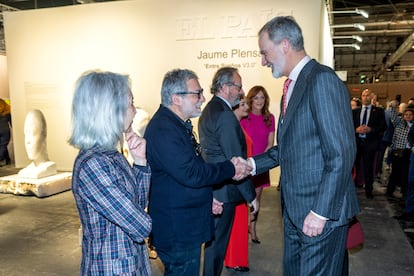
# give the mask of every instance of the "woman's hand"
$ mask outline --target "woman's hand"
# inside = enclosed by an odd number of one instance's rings
[[[130,127],[127,132],[125,134],[125,138],[131,155],[134,161],[134,164],[138,165],[145,166],[147,165],[146,154],[146,141],[143,137],[138,136]]]

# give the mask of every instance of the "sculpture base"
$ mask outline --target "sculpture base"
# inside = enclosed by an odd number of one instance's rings
[[[38,197],[45,197],[71,189],[71,183],[72,173],[67,172],[63,173],[58,173],[54,175],[42,178],[37,179],[23,178],[16,174],[3,177],[0,177],[0,193],[9,193],[19,195],[34,195]]]
[[[18,176],[22,178],[39,179],[57,174],[57,172],[56,163],[51,161],[47,161],[42,163],[37,166],[35,166],[33,162],[31,163],[26,167],[22,169],[18,172]]]

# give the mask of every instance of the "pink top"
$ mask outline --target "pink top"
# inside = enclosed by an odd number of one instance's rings
[[[268,142],[269,132],[275,132],[275,122],[274,115],[270,113],[270,121],[271,123],[269,129],[266,125],[264,121],[264,115],[256,115],[252,113],[249,113],[248,117],[244,118],[240,122],[242,127],[247,133],[253,141],[253,156],[264,152],[267,146]]]
[[[274,116],[270,113],[270,127],[267,127],[264,121],[264,115],[257,115],[250,113],[247,118],[242,119],[240,123],[242,127],[251,139],[253,142],[253,155],[260,154],[264,152],[267,146],[268,142],[269,133],[275,131],[275,123]],[[265,172],[265,173],[252,177],[252,180],[256,188],[262,188],[270,186],[270,181],[269,172]]]

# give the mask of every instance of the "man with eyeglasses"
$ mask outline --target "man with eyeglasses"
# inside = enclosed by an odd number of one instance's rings
[[[241,156],[246,159],[247,151],[244,135],[238,121],[231,108],[239,103],[240,97],[243,93],[241,78],[236,68],[228,67],[223,67],[218,70],[213,78],[211,91],[214,95],[203,111],[199,121],[199,132],[203,158],[209,163],[216,163],[229,159],[233,156]],[[248,202],[253,209],[252,213],[257,212],[256,195],[254,187],[249,178],[241,181],[219,181],[213,189],[213,195],[216,200],[223,203],[223,210],[221,214],[214,217],[215,229],[215,234],[214,239],[205,244],[204,259],[204,276],[220,275],[223,267],[223,263],[235,213],[235,206],[243,201]]]
[[[151,185],[149,203],[149,213],[152,219],[152,241],[165,268],[165,275],[198,275],[200,268],[201,245],[211,239],[213,234],[213,224],[212,213],[219,214],[222,210],[222,204],[213,201],[212,186],[227,179],[241,179],[250,173],[250,167],[246,167],[246,161],[233,156],[215,164],[207,164],[200,155],[200,147],[193,133],[190,118],[198,117],[201,113],[201,106],[205,101],[203,90],[200,86],[197,75],[189,70],[176,69],[165,74],[161,90],[161,105],[150,121],[146,129],[145,136],[147,143],[147,159],[152,171]]]

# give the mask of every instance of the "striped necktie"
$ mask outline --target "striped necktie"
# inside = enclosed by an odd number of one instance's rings
[[[282,116],[284,117],[286,111],[287,103],[287,96],[288,88],[290,84],[293,81],[290,79],[286,79],[284,83],[283,90],[283,97]]]

